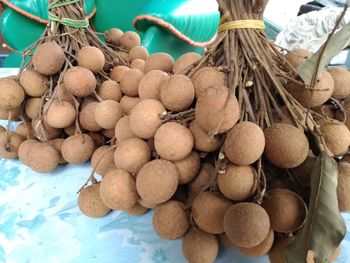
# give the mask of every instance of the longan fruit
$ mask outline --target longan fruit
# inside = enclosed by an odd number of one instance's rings
[[[143,76],[143,72],[138,69],[132,68],[134,69],[127,70],[124,74],[120,82],[120,88],[125,95],[129,96],[134,97],[138,96],[138,86],[140,81]]]
[[[211,152],[215,151],[219,149],[223,141],[221,136],[219,135],[210,136],[206,131],[199,126],[196,120],[193,120],[191,123],[189,128],[193,135],[194,141],[194,149],[204,152]]]
[[[268,235],[263,242],[258,245],[254,247],[248,248],[239,248],[239,251],[243,254],[247,256],[253,257],[257,257],[266,255],[271,249],[272,246],[274,242],[274,232],[271,228]]]
[[[350,73],[346,68],[337,67],[328,69],[328,71],[332,77],[334,81],[334,88],[332,96],[333,97],[337,99],[343,99],[350,95],[350,89],[349,85],[350,77]]]
[[[137,203],[136,204],[129,208],[125,208],[122,210],[128,214],[128,215],[135,216],[140,216],[146,213],[149,209],[145,207],[144,208],[141,204]]]
[[[48,77],[34,70],[30,69],[26,69],[20,76],[19,81],[20,84],[27,95],[33,97],[41,97],[48,90],[49,86],[49,82]]]
[[[141,59],[133,59],[130,65],[131,70],[132,69],[137,69],[141,71],[142,72],[144,72],[144,69],[145,61]]]
[[[123,111],[126,115],[130,115],[133,108],[142,100],[138,97],[132,97],[124,95],[121,99],[120,102],[121,108],[122,106]]]
[[[105,80],[101,85],[98,91],[98,95],[104,100],[114,100],[118,102],[120,102],[120,101],[122,97],[122,93],[119,85],[116,81],[110,80]]]
[[[65,101],[53,100],[51,104],[50,104],[45,116],[47,123],[51,126],[55,128],[64,128],[68,127],[74,122],[76,118],[76,113],[77,115],[75,108],[70,103]]]
[[[79,124],[80,122],[81,127],[88,131],[96,132],[101,130],[101,128],[96,121],[95,116],[96,109],[99,104],[98,102],[90,102],[84,107],[82,107],[82,109],[80,113],[79,114]]]
[[[130,70],[130,68],[126,66],[119,65],[119,66],[114,67],[110,73],[110,78],[115,81],[118,82],[120,82],[126,72]]]
[[[71,136],[66,139],[65,140],[62,145],[62,155],[65,160],[69,163],[75,164],[79,164],[84,163],[90,159],[93,153],[95,148],[94,143],[92,139],[89,135],[85,134],[78,134]]]
[[[173,73],[176,74],[183,73],[182,71],[186,69],[192,65],[198,62],[199,62],[202,57],[198,54],[193,52],[188,52],[179,57],[176,61],[173,68]]]
[[[97,173],[103,177],[106,174],[110,171],[116,168],[114,162],[114,151],[115,150],[111,149],[111,146],[105,145],[96,149],[93,154],[91,160],[91,165],[93,169],[95,169],[96,173]]]
[[[133,138],[137,137],[133,132],[130,127],[130,117],[128,116],[124,116],[118,121],[115,127],[115,135],[117,142],[120,142],[124,140]]]
[[[116,124],[118,121],[123,115],[123,111],[121,106],[120,103],[113,100],[106,100],[97,104],[94,114],[96,123],[101,127],[105,129],[110,129],[115,128]]]
[[[227,86],[227,75],[223,72],[219,71],[218,68],[214,67],[204,67],[199,70],[193,75],[192,80],[195,90],[195,94],[197,99],[203,95],[209,86]]]
[[[140,59],[145,60],[149,55],[148,51],[145,47],[141,46],[136,46],[132,48],[129,53],[130,60],[133,61],[137,59]]]
[[[172,71],[174,64],[174,60],[172,56],[166,53],[161,52],[159,53],[155,53],[146,58],[145,61],[144,72],[146,73],[153,70],[162,70],[162,71],[170,73]]]
[[[310,57],[311,57],[312,53],[305,49],[301,48],[295,48],[297,49],[293,49],[290,53],[289,51],[285,56],[285,59],[291,64],[293,68],[297,69],[300,66]]]
[[[105,31],[104,36],[105,39],[107,43],[109,43],[118,46],[120,45],[120,39],[123,34],[123,31],[117,28],[112,28],[112,29]]]
[[[55,42],[51,41],[52,42],[46,42],[38,46],[34,53],[32,57],[32,62],[35,70],[40,73],[49,76],[58,73],[61,69],[65,61],[66,57],[62,48]]]
[[[26,162],[29,167],[34,171],[38,173],[48,173],[54,170],[55,170],[58,165],[59,161],[59,155],[57,151],[54,147],[47,143],[33,143],[31,149],[29,149]]]
[[[63,164],[67,163],[62,156],[62,145],[65,139],[61,138],[57,138],[57,139],[50,140],[48,143],[53,146],[56,150],[58,152],[59,158],[58,164]]]
[[[338,156],[342,155],[348,152],[348,150],[350,143],[350,132],[349,130],[343,123],[335,121],[331,121],[333,122],[322,122],[321,125],[321,131],[325,141],[326,146],[330,150],[333,155]]]
[[[42,104],[42,98],[31,98],[27,100],[25,106],[25,112],[27,116],[31,119],[34,119],[38,117],[40,113]]]
[[[79,66],[75,66],[75,67],[68,69],[64,76],[63,80],[63,84],[66,90],[75,96],[80,97],[91,95],[94,91],[96,87],[97,83],[96,79],[93,73],[93,72],[86,68]]]
[[[99,48],[91,46],[87,46],[85,47],[84,47],[78,51],[77,59],[78,65],[85,68],[90,70],[94,73],[99,73],[97,72],[102,71],[106,61],[105,62],[105,57],[103,53]]]
[[[25,95],[25,94],[22,88],[14,79],[4,78],[0,80],[0,107],[3,109],[10,110],[20,106],[24,99]]]
[[[28,139],[33,139],[34,137],[34,132],[30,122],[26,122],[26,123],[23,122],[17,126],[15,130],[16,133],[25,139],[30,138]],[[1,128],[0,130],[1,132]]]
[[[199,171],[200,167],[200,158],[198,153],[194,151],[191,152],[191,153],[182,159],[179,160],[174,162],[176,166],[179,173],[179,185],[181,185],[186,184],[194,179],[197,175]]]
[[[6,159],[16,159],[18,156],[18,150],[20,146],[20,144],[25,140],[20,135],[14,132],[10,131],[8,133],[6,132],[1,132],[0,135],[0,157]]]
[[[215,168],[210,164],[208,163],[203,163],[197,176],[194,180],[189,183],[189,191],[195,194],[197,194],[206,189],[202,189],[207,186],[208,186],[214,175]]]
[[[162,83],[169,79],[169,78],[168,74],[163,71],[159,70],[152,70],[143,75],[143,76],[140,81],[138,87],[138,93],[141,99],[151,99],[160,100],[160,95],[161,87]]]
[[[140,36],[135,32],[133,31],[126,31],[128,32],[124,32],[122,36],[120,38],[120,45],[124,48],[128,50],[130,50],[135,47],[138,46],[140,46],[141,42]]]

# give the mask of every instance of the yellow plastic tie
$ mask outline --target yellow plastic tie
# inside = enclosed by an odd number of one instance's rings
[[[220,21],[219,32],[227,30],[236,29],[240,29],[247,28],[264,30],[265,28],[265,26],[264,21],[260,20],[238,20],[229,22],[225,22],[228,18],[230,16],[229,12],[226,12],[226,13],[222,15]]]

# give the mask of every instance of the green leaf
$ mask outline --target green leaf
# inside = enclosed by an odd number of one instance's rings
[[[288,263],[302,262],[306,262],[307,255],[309,251],[313,251],[315,263],[326,262],[338,246],[345,235],[346,231],[345,223],[338,209],[337,189],[338,171],[336,162],[326,153],[322,152],[316,161],[311,176],[311,193],[309,205],[309,210],[306,223],[296,236],[295,241],[289,245],[285,252]]]
[[[325,68],[333,57],[345,48],[350,44],[350,22],[332,36],[327,45],[321,58],[320,63],[318,66],[318,70],[317,79],[321,79],[320,78]],[[306,85],[310,85],[314,72],[317,66],[317,62],[321,52],[323,45],[316,53],[315,53],[303,64],[297,69],[298,73],[305,83]]]

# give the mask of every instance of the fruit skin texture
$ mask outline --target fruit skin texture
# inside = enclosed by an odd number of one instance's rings
[[[138,96],[138,86],[140,81],[144,75],[143,72],[138,69],[132,68],[134,69],[127,70],[124,74],[120,82],[120,88],[125,95],[133,97]]]
[[[140,46],[141,42],[140,36],[135,32],[133,31],[126,31],[128,32],[124,32],[122,36],[120,38],[120,45],[128,50],[130,50],[135,47],[138,46]]]
[[[189,155],[182,159],[174,162],[176,166],[179,173],[179,185],[187,184],[189,182],[198,174],[200,167],[200,158],[198,153],[194,151],[192,151]]]
[[[115,210],[124,209],[130,208],[135,205],[139,197],[137,193],[134,178],[127,172],[123,170],[119,169],[114,169],[106,174],[103,178],[101,184],[100,188],[100,192],[101,198],[104,204],[108,207]]]
[[[223,221],[224,216],[226,211],[229,209],[232,204],[229,200],[219,195],[215,194],[211,192],[203,192],[198,194],[193,201],[192,206],[192,215],[197,225],[203,230],[208,233],[213,234],[219,234],[224,232]]]
[[[162,53],[155,53],[150,56],[146,58],[145,63],[144,72],[146,73],[152,70],[161,70],[165,72],[169,72],[169,74],[172,70],[174,65],[174,60],[170,54],[164,53],[160,52]]]
[[[242,201],[252,196],[255,192],[257,188],[257,174],[254,168],[250,166],[243,166],[229,165],[226,169],[225,173],[220,173],[218,176],[218,185],[221,192],[224,196],[232,200],[237,201]]]
[[[252,122],[244,121],[236,124],[228,134],[225,143],[224,151],[227,158],[234,163],[238,165],[249,165],[255,162],[260,158],[263,153],[265,145],[265,139],[264,134],[262,130],[259,126]]]
[[[190,263],[213,263],[218,255],[219,245],[216,236],[214,235],[203,232],[202,230],[197,229],[195,230],[190,230],[184,237],[182,241],[182,247],[183,253],[186,259]]]
[[[79,192],[78,201],[78,206],[81,212],[87,216],[94,218],[102,217],[106,215],[110,212],[110,208],[104,205],[100,195],[100,184],[102,183],[98,183],[90,185],[84,188]]]
[[[298,166],[304,162],[307,157],[309,149],[309,144],[307,139],[303,132],[297,128],[291,125],[283,123],[276,123],[265,129],[264,133],[265,137],[265,154],[268,160],[273,164],[281,168],[294,168]]]
[[[256,257],[266,255],[270,250],[274,242],[274,232],[271,228],[268,235],[262,243],[254,247],[250,248],[239,248],[239,251],[245,255],[247,256]]]
[[[158,154],[163,158],[172,161],[177,161],[182,159],[186,157],[192,151],[194,140],[191,132],[185,127],[178,123],[172,122],[168,122],[159,127],[154,137],[155,148]]]
[[[105,80],[101,85],[98,91],[98,95],[104,100],[114,100],[118,102],[120,102],[120,101],[122,97],[122,92],[121,92],[119,84],[115,81],[111,80]]]
[[[271,223],[271,228],[275,231],[283,233],[290,233],[295,231],[299,229],[304,223],[306,218],[307,210],[306,206],[302,199],[298,195],[291,191],[286,189],[274,189],[267,192],[262,205],[265,209],[269,215]]]
[[[189,216],[185,209],[186,209],[184,204],[178,201],[172,201],[172,200],[165,203],[156,206],[152,220],[153,227],[156,233],[163,239],[169,240],[173,240],[177,239],[181,237],[186,233],[190,226],[189,221]]]
[[[57,138],[57,139],[50,140],[48,143],[55,148],[58,154],[59,158],[58,164],[63,164],[68,163],[63,159],[61,151],[62,145],[65,139],[61,138]]]
[[[148,211],[148,208],[142,206],[141,204],[137,203],[135,205],[129,208],[127,208],[121,209],[125,212],[130,215],[135,216],[140,216],[144,214]]]
[[[350,88],[349,84],[350,80],[350,73],[347,69],[338,67],[334,68],[328,69],[328,71],[331,75],[333,77],[334,83],[334,88],[332,96],[337,99],[343,99],[350,95]]]
[[[110,77],[113,81],[120,82],[126,72],[130,70],[130,68],[126,66],[117,66],[113,68],[110,73]]]
[[[99,49],[90,45],[79,50],[77,60],[79,65],[88,69],[95,73],[96,73],[102,70],[105,64],[105,58],[103,52]]]
[[[33,55],[32,60],[33,65],[35,70],[42,74],[49,76],[55,74],[60,71],[64,63],[66,57],[65,56],[64,52],[60,46],[55,42],[45,42],[47,43],[40,44],[37,48]]]
[[[174,74],[178,74],[182,72],[182,71],[186,69],[190,66],[198,62],[202,57],[198,54],[194,52],[188,52],[179,57],[175,63],[173,68],[173,72]]]
[[[176,191],[178,184],[179,177],[178,172],[176,166],[172,162],[165,160],[161,159],[157,159],[149,162],[143,166],[137,175],[136,180],[136,184],[137,190],[142,199],[153,204],[160,204],[165,202],[169,200]]]
[[[65,160],[69,163],[75,164],[79,164],[84,163],[90,159],[94,151],[94,143],[90,136],[86,134],[77,134],[67,138],[63,143],[62,146],[62,155]]]
[[[7,133],[5,132],[1,132],[0,135],[0,157],[6,159],[16,159],[18,156],[18,150],[21,144],[24,140],[21,136],[14,132],[10,131],[8,137],[9,135],[9,140],[7,143]]]
[[[115,127],[115,136],[118,142],[120,142],[124,140],[129,139],[136,137],[136,136],[132,131],[130,127],[130,117],[128,116],[124,116],[118,121]]]
[[[194,149],[199,150],[197,151],[210,152],[215,151],[219,149],[222,143],[222,137],[218,135],[212,136],[211,136],[204,130],[199,126],[196,120],[193,120],[191,123],[189,128],[193,135],[194,139]]]
[[[41,97],[46,92],[48,88],[48,84],[49,80],[48,80],[47,76],[43,75],[36,71],[31,69],[27,69],[20,75],[19,82],[26,94],[32,97]]]
[[[75,96],[82,97],[90,95],[93,93],[96,87],[97,83],[96,79],[93,73],[89,70],[83,67],[77,66],[76,67],[70,68],[65,74],[63,79],[63,83],[66,90],[71,93]]]
[[[238,102],[235,96],[231,94],[228,88],[224,86],[210,86],[205,92],[197,101],[195,109],[195,113],[197,124],[211,135],[214,135],[227,132],[229,130],[235,125],[239,118],[239,107]]]
[[[288,52],[285,56],[285,57],[292,66],[296,69],[302,64],[306,61],[306,59],[310,57],[312,54],[312,53],[305,49],[299,48],[295,48],[297,49],[292,50],[292,52]]]
[[[28,158],[26,162],[29,167],[34,171],[40,173],[47,173],[52,171],[55,170],[59,162],[59,155],[56,149],[52,146],[46,143],[37,143],[33,144],[31,149],[29,149],[27,157]]]
[[[99,103],[94,101],[89,103],[84,107],[82,107],[82,109],[80,113],[79,114],[79,122],[82,128],[83,128],[88,131],[96,132],[101,130],[101,128],[97,123],[95,119],[95,113],[96,109],[99,104]]]
[[[106,174],[110,171],[116,168],[114,164],[114,150],[111,149],[111,146],[105,145],[104,145],[95,150],[95,151],[92,156],[91,160],[91,164],[92,168],[96,170],[96,174],[97,173],[103,177]]]
[[[350,163],[340,162],[338,165],[339,174],[338,179],[337,193],[338,199],[339,210],[342,212],[350,211]]]
[[[76,117],[76,111],[74,107],[68,102],[64,101],[54,100],[49,107],[49,108],[46,114],[46,120],[49,125],[55,128],[65,128],[70,126],[74,121]]]
[[[227,84],[227,75],[223,72],[219,71],[218,68],[212,67],[204,67],[196,72],[192,78],[192,81],[194,85],[196,97],[198,99],[205,93],[208,87],[213,86],[226,86]]]
[[[324,137],[325,143],[327,147],[331,152],[333,155],[337,156],[345,154],[348,150],[350,143],[350,132],[348,128],[343,124],[341,122],[337,122],[333,121],[334,122],[325,123],[321,123],[321,130],[322,134]]]
[[[136,46],[132,48],[129,53],[130,60],[132,61],[136,59],[140,59],[145,60],[149,55],[148,51],[145,47],[141,46]]]
[[[121,106],[123,110],[124,114],[129,115],[130,115],[132,110],[141,100],[139,97],[132,97],[124,95],[121,99],[120,102]]]
[[[0,107],[3,109],[10,110],[20,106],[24,99],[25,94],[22,88],[15,80],[11,79],[3,78],[5,79],[0,79]]]
[[[94,114],[96,123],[101,127],[105,129],[110,129],[115,128],[115,126],[118,121],[123,115],[123,111],[121,106],[120,103],[113,100],[107,100],[100,102],[96,107]]]
[[[168,74],[163,71],[159,70],[154,70],[147,72],[141,79],[138,86],[138,92],[141,99],[151,99],[160,100],[160,94],[161,86],[163,82],[169,79],[169,78]]]
[[[224,228],[225,232],[228,237],[233,243],[239,247],[254,247],[262,243],[267,236],[270,230],[270,222],[269,217],[266,211],[260,206],[254,203],[248,203],[245,202],[232,205],[226,212],[224,218]]]
[[[119,143],[114,153],[114,162],[117,168],[122,169],[128,172],[133,175],[136,175],[142,167],[145,164],[150,161],[151,157],[151,153],[149,147],[147,143],[141,139],[137,138],[131,138],[123,141]]]
[[[123,31],[117,28],[112,28],[104,33],[104,36],[107,43],[109,43],[113,44],[117,46],[119,46],[120,42],[120,39],[123,34]]]
[[[190,182],[188,187],[190,192],[197,194],[201,191],[203,187],[207,186],[209,182],[210,182],[215,169],[214,168],[210,163],[203,163],[197,176],[195,179]]]

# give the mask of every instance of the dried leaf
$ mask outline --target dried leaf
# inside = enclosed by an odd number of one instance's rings
[[[336,249],[345,235],[346,231],[345,223],[338,209],[337,189],[338,171],[336,162],[328,155],[323,151],[316,161],[311,176],[311,195],[309,205],[309,211],[305,226],[299,232],[296,237],[294,242],[289,245],[285,253],[288,262],[305,262],[310,261],[310,250],[315,263],[326,262]]]

